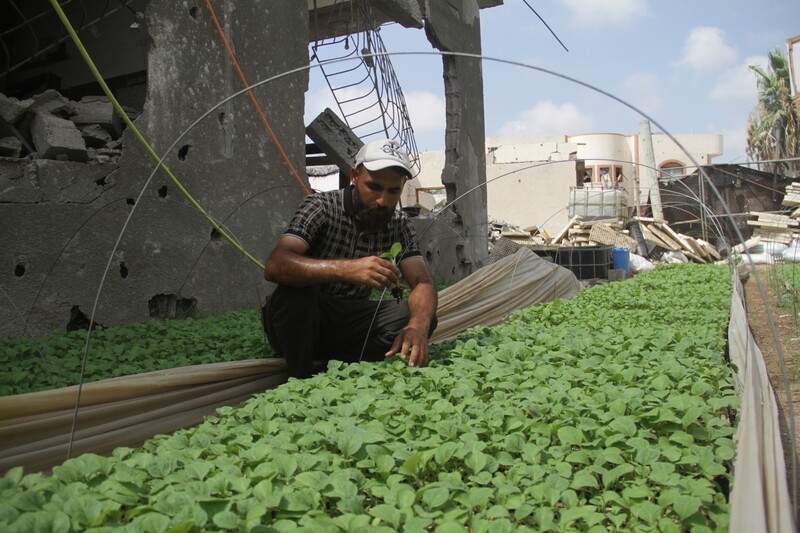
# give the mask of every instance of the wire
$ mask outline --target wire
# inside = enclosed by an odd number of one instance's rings
[[[382,302],[386,291],[386,287],[384,287],[374,313],[370,322],[365,339],[358,361],[361,362],[367,345],[374,322],[378,313],[380,309],[380,305]]]
[[[173,183],[187,199],[206,219],[210,224],[238,250],[263,270],[265,266],[242,248],[236,241],[217,225],[213,218],[209,216],[206,212],[173,174],[163,161],[155,152],[127,115],[107,85],[68,19],[56,0],[49,0],[59,17],[66,28],[93,75],[106,95],[111,101],[115,109],[129,128],[151,157],[156,161],[158,165],[167,175]]]
[[[528,2],[527,0],[522,0],[528,7],[539,19],[545,26],[550,32],[553,36],[565,50],[565,51],[569,52],[568,48],[564,44],[550,27],[547,23],[536,11]]]
[[[307,194],[311,194],[310,190],[304,183],[298,174],[266,118],[252,91],[248,89],[247,93],[264,125],[275,143],[284,160],[289,167],[292,173]],[[245,87],[250,87],[239,65],[222,28],[220,25],[214,10],[209,0],[205,0],[206,5],[210,13],[214,25],[240,79]]]
[[[179,190],[216,230],[238,250],[263,270],[264,266],[244,249],[214,221],[181,184],[151,147],[124,111],[99,72],[68,19],[56,0],[49,0],[73,40],[93,75],[113,104],[115,109],[151,157],[157,161],[157,168],[162,168]],[[71,457],[77,425],[77,421],[86,366],[91,340],[92,323],[99,303],[100,291],[98,290],[93,306],[84,349],[74,411],[67,452],[67,458]],[[100,288],[104,285],[115,252],[118,248],[125,230],[136,208],[135,204],[130,212],[116,241],[102,277]]]

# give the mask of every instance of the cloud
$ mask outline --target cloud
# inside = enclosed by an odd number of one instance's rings
[[[443,132],[446,125],[445,102],[444,97],[430,92],[422,91],[413,91],[404,95],[408,111],[412,126],[415,131],[430,129],[437,129]]]
[[[709,94],[710,98],[714,100],[733,99],[744,99],[756,102],[758,98],[758,89],[756,81],[756,74],[748,67],[751,65],[757,65],[766,68],[768,61],[767,57],[763,56],[752,56],[745,59],[743,63],[739,65],[725,70],[718,76],[715,84],[712,88]]]
[[[620,84],[621,96],[627,100],[633,105],[650,114],[655,113],[662,108],[663,100],[659,94],[660,88],[660,83],[657,73],[646,71],[631,74],[624,78]]]
[[[522,112],[517,119],[505,123],[499,129],[501,136],[568,135],[589,132],[595,130],[595,122],[591,116],[582,114],[576,106],[570,103],[558,104],[551,101],[539,101],[533,108]]]
[[[600,29],[609,24],[627,24],[638,18],[649,15],[648,0],[561,0],[562,4],[568,9],[572,18],[571,22],[576,25]]]
[[[736,59],[737,53],[736,49],[724,43],[724,32],[718,27],[695,27],[691,31],[684,44],[683,55],[677,64],[696,70],[712,69],[716,70],[732,63]]]

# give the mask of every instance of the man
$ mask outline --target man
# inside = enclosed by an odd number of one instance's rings
[[[264,273],[265,279],[279,284],[264,307],[265,327],[270,344],[285,358],[291,375],[295,377],[306,377],[312,374],[313,361],[340,359],[348,362],[380,360],[398,353],[409,366],[424,367],[428,364],[428,339],[436,325],[437,294],[413,229],[405,213],[396,209],[405,183],[412,175],[411,161],[407,153],[396,141],[385,139],[366,143],[359,151],[350,172],[351,185],[345,189],[315,194],[306,197],[267,261]],[[397,301],[389,295],[403,277],[411,289],[407,301]],[[403,246],[394,263],[378,256],[389,251],[396,241]],[[374,288],[383,292],[382,302],[367,299]]]

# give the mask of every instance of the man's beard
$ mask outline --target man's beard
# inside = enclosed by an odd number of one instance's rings
[[[356,213],[356,217],[363,228],[369,232],[373,232],[385,226],[391,219],[393,215],[393,210],[385,206],[380,206],[376,204],[368,207],[362,200],[358,188],[353,188],[353,196],[354,206]]]

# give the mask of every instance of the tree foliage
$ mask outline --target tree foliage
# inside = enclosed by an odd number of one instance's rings
[[[779,48],[769,53],[769,63],[766,70],[753,64],[749,68],[756,73],[759,92],[759,100],[749,118],[747,137],[747,153],[750,158],[757,161],[764,161],[797,157],[800,153],[800,139],[797,134],[800,127],[800,98],[792,97],[790,84],[788,59]],[[764,170],[777,172],[792,177],[800,176],[800,164],[796,161],[780,163],[768,163],[763,166]]]

